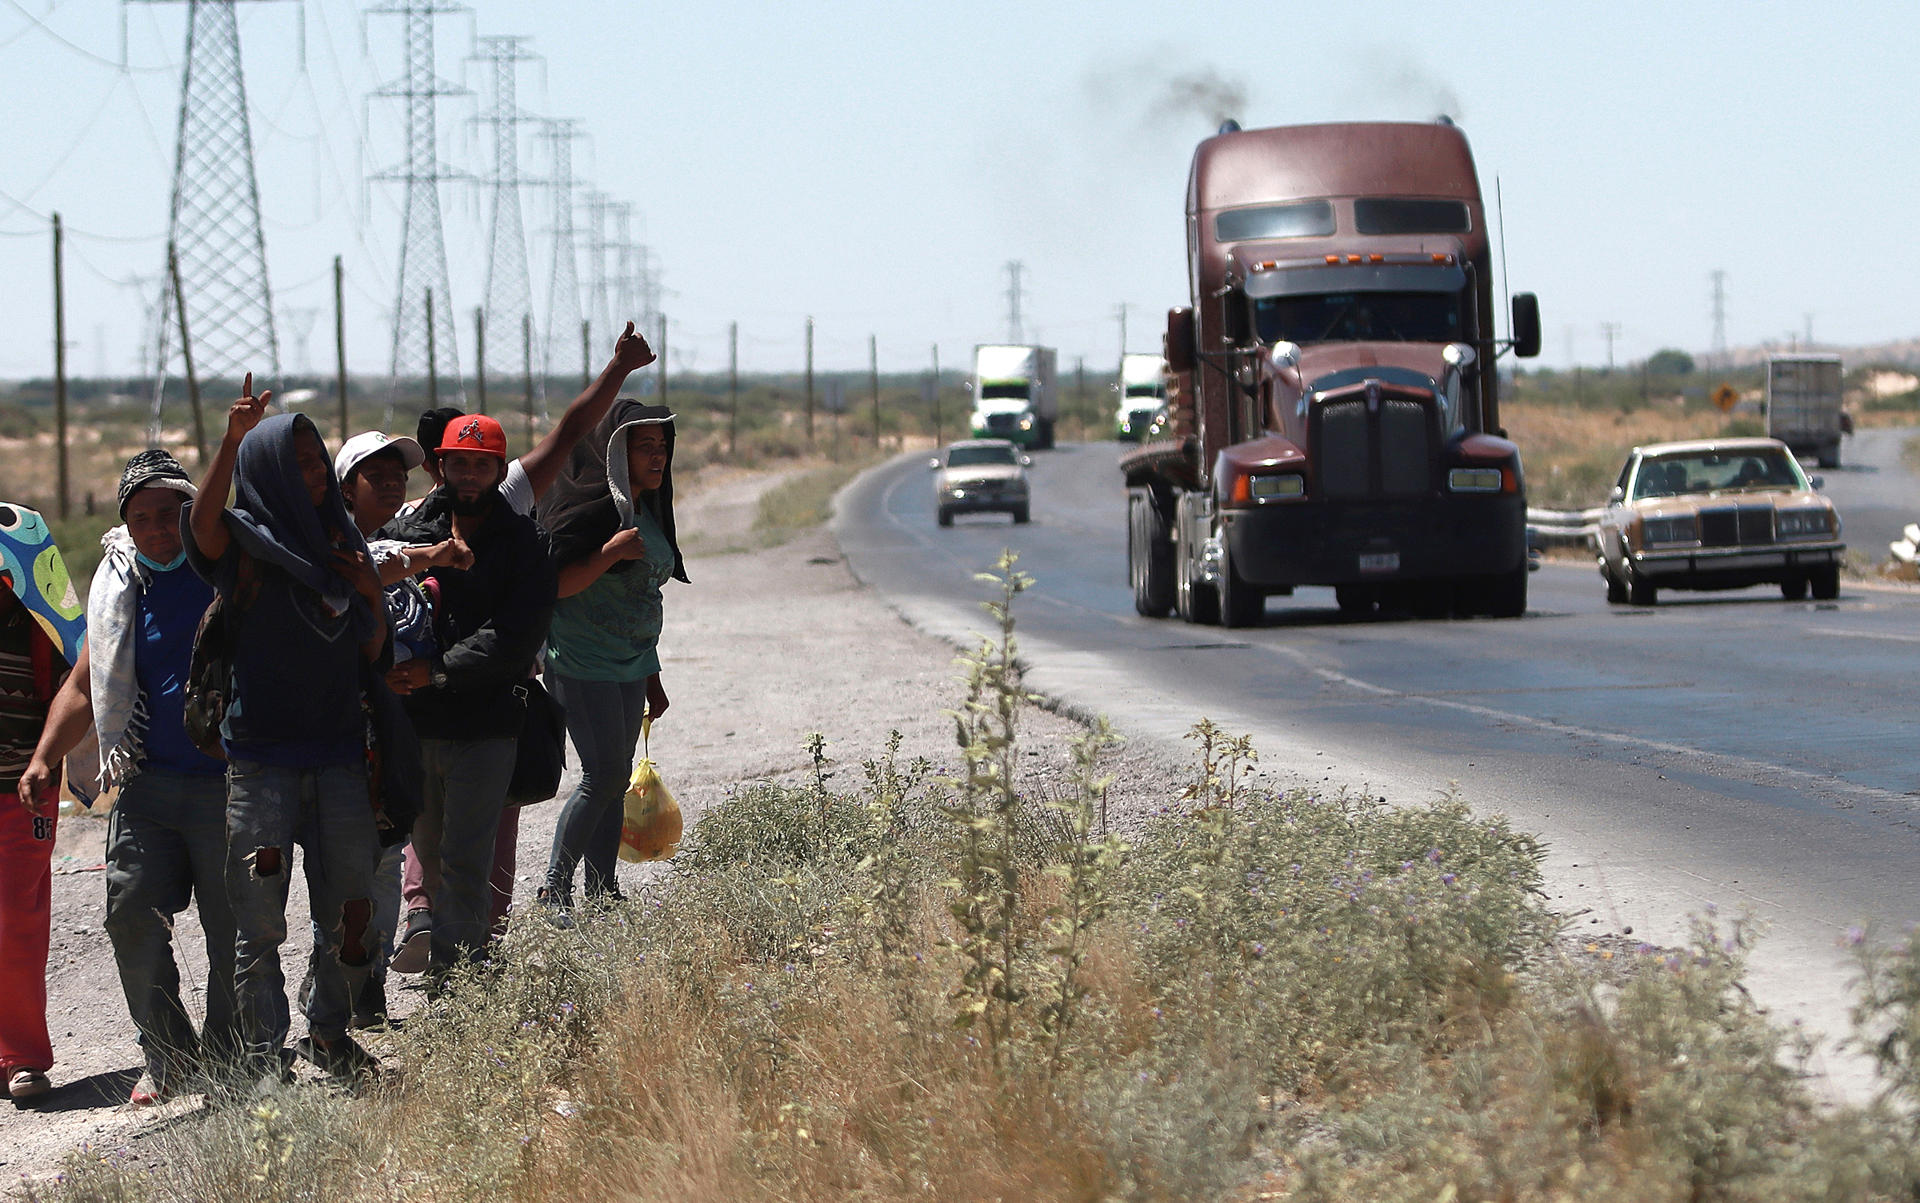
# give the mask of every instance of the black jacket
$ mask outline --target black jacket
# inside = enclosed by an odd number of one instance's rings
[[[435,568],[426,574],[436,582],[438,593],[434,625],[440,649],[436,664],[448,677],[445,687],[420,689],[407,697],[407,709],[421,738],[458,740],[518,737],[524,710],[512,690],[526,680],[547,634],[556,597],[556,572],[546,534],[531,520],[498,499],[476,537],[467,540],[476,560],[469,571]],[[444,488],[429,495],[414,512],[394,519],[379,534],[411,544],[432,544],[448,538],[452,529],[451,499]]]

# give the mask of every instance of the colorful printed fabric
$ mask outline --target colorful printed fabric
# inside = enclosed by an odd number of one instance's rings
[[[0,502],[0,580],[25,604],[69,664],[76,663],[85,632],[84,608],[45,520],[38,512],[20,505]]]

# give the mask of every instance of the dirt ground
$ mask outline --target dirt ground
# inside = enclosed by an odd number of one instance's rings
[[[654,731],[650,751],[692,821],[739,783],[794,778],[810,766],[806,738],[817,730],[828,736],[828,754],[844,772],[857,773],[860,760],[881,754],[892,728],[903,734],[903,755],[955,767],[952,720],[940,713],[960,700],[952,646],[912,629],[852,579],[830,535],[822,528],[780,547],[745,553],[697,556],[687,563],[692,586],[670,585],[662,650],[671,707]],[[138,1148],[143,1136],[204,1104],[198,1095],[140,1111],[125,1104],[142,1062],[102,925],[105,816],[84,815],[63,821],[55,861],[48,1011],[56,1057],[54,1093],[30,1106],[9,1109],[0,1150],[0,1178],[50,1176],[65,1153],[81,1145]],[[680,503],[677,524],[690,543],[724,546],[751,523],[758,494],[780,477],[729,475]],[[1080,729],[1067,719],[1035,709],[1022,719],[1029,789],[1065,784],[1068,774],[1067,739]],[[1118,778],[1111,801],[1116,814],[1165,802],[1145,790],[1167,779],[1171,752],[1143,747],[1119,750],[1108,767]],[[523,811],[515,905],[529,905],[543,874],[560,800]],[[197,923],[190,909],[177,924],[176,952],[195,1012],[207,962]],[[304,886],[296,872],[283,967],[296,984],[307,953]],[[389,979],[389,1004],[400,1017],[419,1005],[422,995]],[[662,868],[621,865],[634,882]],[[383,1038],[375,1033],[365,1041],[377,1054]],[[296,1012],[293,1035],[305,1029]]]

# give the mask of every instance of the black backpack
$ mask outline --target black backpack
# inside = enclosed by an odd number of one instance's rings
[[[235,591],[231,600],[217,591],[196,630],[184,694],[183,723],[187,736],[201,752],[217,760],[226,760],[221,728],[229,706],[240,618],[260,592],[255,561],[242,550],[239,554]]]

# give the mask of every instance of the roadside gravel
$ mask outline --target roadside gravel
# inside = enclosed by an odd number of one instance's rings
[[[691,586],[669,586],[663,658],[671,708],[654,729],[651,752],[691,821],[742,782],[797,779],[809,769],[808,735],[823,732],[836,773],[857,776],[859,761],[883,753],[890,730],[901,732],[903,758],[922,756],[951,771],[957,761],[952,719],[941,713],[961,699],[953,646],[910,627],[854,580],[824,527],[776,548],[690,559]],[[48,1009],[56,1056],[54,1094],[7,1116],[0,1176],[42,1178],[56,1172],[63,1154],[84,1144],[141,1154],[144,1137],[204,1104],[197,1095],[138,1112],[124,1104],[139,1071],[140,1055],[103,930],[105,817],[83,815],[63,821],[55,861]],[[694,546],[735,546],[748,532],[758,494],[784,476],[730,474],[679,504],[678,525]],[[1071,774],[1066,741],[1082,729],[1068,718],[1030,707],[1022,716],[1024,787],[1044,791],[1064,788]],[[1144,747],[1120,749],[1110,760],[1112,814],[1134,816],[1165,802],[1173,753]],[[528,906],[541,880],[560,801],[523,811],[515,904]],[[176,947],[194,1011],[207,962],[192,909],[180,917]],[[296,872],[283,967],[297,985],[308,951],[304,882]],[[389,984],[389,1002],[401,1017],[419,1005],[421,994]],[[635,881],[662,868],[621,866]],[[376,1033],[365,1041],[377,1054],[385,1039]],[[303,1064],[303,1081],[318,1081]]]

